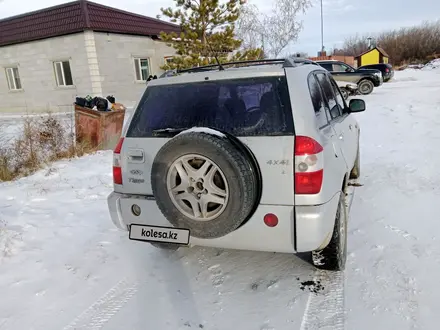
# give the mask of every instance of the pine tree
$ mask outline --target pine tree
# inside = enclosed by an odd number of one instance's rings
[[[169,45],[175,48],[177,56],[175,56],[171,62],[161,68],[166,70],[173,69],[181,69],[216,63],[215,56],[223,63],[228,61],[228,56],[232,51],[234,54],[231,60],[238,60],[259,59],[261,55],[261,49],[252,49],[239,52],[235,51],[241,46],[241,41],[235,38],[235,23],[239,17],[240,7],[244,4],[244,0],[229,0],[225,3],[222,3],[218,0],[175,0],[176,9],[168,8],[161,8],[162,14],[170,18],[171,22],[176,23],[180,26],[181,30],[180,36],[176,33],[161,33],[161,39],[165,41]]]

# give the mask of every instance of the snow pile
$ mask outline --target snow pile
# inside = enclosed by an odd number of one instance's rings
[[[440,68],[440,59],[437,59],[433,60],[426,64],[422,69],[423,70],[430,70]]]
[[[439,68],[440,66],[440,59],[435,59],[425,64],[410,64],[404,69],[407,70],[427,70],[427,71]]]
[[[407,65],[406,69],[414,69],[419,70],[417,69],[421,69],[425,66],[422,64],[410,64],[408,65]]]

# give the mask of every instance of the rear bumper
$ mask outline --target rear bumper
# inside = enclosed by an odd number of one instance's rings
[[[382,75],[379,79],[377,76],[375,80],[374,78],[374,86],[377,87],[381,86],[383,83],[383,79]]]
[[[291,253],[312,251],[326,246],[330,240],[333,230],[336,211],[340,194],[336,194],[329,202],[316,206],[292,206],[260,205],[250,220],[233,232],[219,238],[211,239],[202,239],[190,236],[190,244],[195,245],[224,248],[272,252],[280,252]],[[108,205],[112,221],[119,229],[127,231],[131,224],[149,225],[170,227],[170,224],[161,212],[153,198],[144,196],[126,195],[113,192],[108,196]],[[275,213],[280,221],[276,227],[269,228],[264,224],[263,219],[266,213]],[[141,216],[136,216],[130,211],[133,204],[139,205],[142,211]]]
[[[394,75],[394,72],[388,72],[390,73],[386,73],[384,76],[384,82],[386,82],[392,79]]]
[[[332,236],[335,222],[336,211],[339,203],[340,193],[336,193],[327,203],[313,206],[296,206],[296,240],[297,252],[305,252],[319,250],[328,245]]]

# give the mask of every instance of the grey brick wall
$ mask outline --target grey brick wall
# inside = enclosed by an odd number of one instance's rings
[[[83,95],[91,92],[91,84],[88,60],[85,48],[84,32],[62,37],[58,37],[16,45],[0,47],[0,112],[22,113],[43,112],[48,110],[60,112],[72,111],[72,104],[76,95]],[[69,59],[73,77],[74,86],[68,87],[57,87],[53,67],[53,61]],[[18,66],[23,90],[10,92],[6,78],[5,67]]]
[[[171,56],[175,53],[173,48],[169,47],[164,43],[155,41],[148,37],[101,33],[94,32],[96,49],[98,56],[99,69],[102,79],[102,91],[105,97],[110,94],[114,95],[117,101],[123,103],[127,106],[133,106],[139,99],[145,89],[145,83],[136,82],[135,76],[134,57],[149,57],[152,74],[160,75],[163,71],[159,67],[163,65],[165,56]]]
[[[159,67],[164,64],[164,57],[174,55],[174,49],[161,42],[155,41],[147,37],[101,33],[86,31],[86,32],[10,46],[0,47],[0,113],[38,113],[50,111],[57,112],[73,112],[73,103],[76,95],[83,96],[97,94],[104,96],[113,94],[118,101],[131,108],[138,101],[145,88],[145,83],[140,83],[135,81],[134,57],[149,57],[152,74],[161,74]],[[57,87],[52,61],[69,60],[73,78],[74,86],[66,87]],[[18,65],[23,90],[19,91],[10,91],[7,82],[5,68]]]

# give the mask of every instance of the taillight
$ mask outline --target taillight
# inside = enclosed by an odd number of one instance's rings
[[[119,141],[114,150],[113,157],[113,180],[114,184],[122,185],[122,180],[121,155],[120,155],[122,147],[124,140],[123,136]]]
[[[316,141],[312,138],[304,136],[295,136],[295,148],[294,152],[295,156],[295,194],[318,194],[321,190],[323,179],[323,147]]]
[[[389,73],[387,72],[389,72],[389,69],[387,68],[385,68],[385,72]]]

